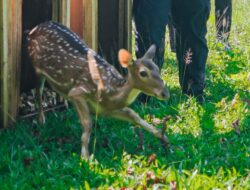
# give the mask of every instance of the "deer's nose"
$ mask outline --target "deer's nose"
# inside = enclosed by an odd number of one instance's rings
[[[162,98],[165,99],[169,99],[170,97],[169,91],[166,89],[164,89],[161,94]]]

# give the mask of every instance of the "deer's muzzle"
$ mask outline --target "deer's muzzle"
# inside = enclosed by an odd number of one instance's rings
[[[166,100],[170,98],[170,94],[167,88],[163,88],[163,90],[158,92],[157,94],[156,92],[156,97],[161,100]]]

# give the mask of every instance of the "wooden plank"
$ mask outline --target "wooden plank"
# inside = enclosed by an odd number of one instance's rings
[[[53,0],[52,3],[52,20],[56,22],[60,21],[59,20],[59,0]]]
[[[8,6],[9,3],[6,1],[1,1],[0,4],[0,15],[1,13],[0,20],[1,20],[0,25],[0,39],[1,45],[0,43],[1,48],[0,61],[0,73],[1,81],[0,87],[1,91],[0,98],[0,123],[0,127],[5,127],[7,126],[8,116],[8,97],[6,93],[8,89],[5,88],[7,87],[5,77],[6,79],[6,68],[8,59],[8,43],[6,39],[7,39],[8,35],[7,31],[8,31],[7,25],[8,9],[7,10]]]
[[[0,47],[1,45],[1,86],[0,84],[1,92],[1,98],[0,102],[1,112],[0,121],[2,127],[7,127],[14,123],[17,114],[19,101],[19,95],[20,83],[19,85],[20,77],[20,63],[21,55],[20,57],[21,47],[21,14],[22,0],[11,0],[9,1],[1,1],[1,10],[2,17],[1,24],[1,35],[0,33],[1,42]]]
[[[85,40],[88,45],[89,46],[93,49],[97,51],[98,47],[98,0],[83,0],[84,21],[84,25],[83,34]]]
[[[121,46],[119,48],[119,8],[120,0],[99,0],[98,11],[98,51],[109,63],[113,65],[120,70],[122,70],[119,63],[118,62],[118,51]]]
[[[8,23],[9,27],[9,31],[13,31],[8,33],[8,43],[9,47],[8,60],[8,68],[7,75],[8,75],[6,79],[8,84],[8,96],[9,100],[8,111],[8,126],[15,122],[15,119],[17,115],[19,105],[20,77],[20,72],[21,50],[21,42],[22,32],[21,28],[22,28],[21,24],[22,18],[22,1],[20,0],[11,0],[11,4],[9,14],[8,13],[9,17]]]
[[[126,38],[125,43],[126,43],[126,47],[131,53],[132,49],[132,0],[127,0],[126,3],[125,10],[126,14],[125,21],[126,25],[125,30],[126,37],[124,38]]]
[[[71,30],[78,34],[82,39],[84,34],[83,28],[84,30],[84,17],[83,4],[83,0],[71,0],[70,13],[70,26]]]
[[[125,48],[126,48],[124,43],[124,39],[125,35],[124,30],[126,26],[125,25],[125,6],[126,0],[119,0],[118,15],[119,15],[118,24],[118,49]]]
[[[27,32],[28,30],[32,30],[33,28],[39,24],[52,19],[52,4],[55,0],[23,0],[22,9],[22,32]],[[22,68],[21,75],[21,92],[27,93],[28,92],[36,86],[36,75],[34,70],[32,66],[31,60],[29,59],[26,51],[25,50],[26,44],[26,40],[23,40],[22,44],[23,46],[22,51],[21,70]]]
[[[9,112],[10,113],[12,117],[10,123],[12,123],[16,117],[18,112],[19,107],[20,93],[20,82],[21,62],[21,52],[22,32],[22,0],[12,0],[12,8],[11,13],[12,17],[11,21],[12,33],[10,36],[11,40],[10,42],[12,51],[12,54],[8,55],[11,57],[11,65],[9,71],[10,80],[9,89],[8,89],[10,101]]]
[[[125,48],[130,51],[131,51],[132,37],[132,0],[119,0],[119,21],[118,25],[119,29],[119,48]]]
[[[56,22],[59,22],[65,25],[66,26],[70,27],[70,0],[53,0],[52,3],[52,20]]]
[[[120,72],[125,74],[127,72],[122,68],[118,62],[118,57],[117,57],[119,49],[124,48],[131,50],[131,28],[132,23],[131,16],[131,4],[132,4],[131,0],[99,0],[99,8],[98,12],[99,18],[98,24],[99,24],[98,38],[99,46],[98,48],[99,52],[109,63],[114,65]]]
[[[70,3],[71,5],[70,0],[60,0],[60,6],[59,4],[60,9],[59,14],[59,22],[60,22],[66,26],[70,27]]]

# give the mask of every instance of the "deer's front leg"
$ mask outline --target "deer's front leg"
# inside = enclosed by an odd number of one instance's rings
[[[81,137],[82,145],[81,152],[81,156],[84,158],[89,158],[89,151],[88,146],[90,138],[92,127],[92,121],[91,121],[89,109],[85,100],[83,99],[85,98],[74,98],[74,100],[72,100],[77,110],[78,116],[79,114],[80,121],[82,125],[83,128],[83,132]]]
[[[133,124],[141,126],[143,128],[154,135],[155,136],[162,140],[166,143],[169,144],[169,142],[168,138],[164,135],[157,129],[153,126],[149,124],[145,121],[135,112],[131,109],[127,107],[120,110],[115,111],[110,114],[111,116],[112,117],[123,120],[133,123]]]

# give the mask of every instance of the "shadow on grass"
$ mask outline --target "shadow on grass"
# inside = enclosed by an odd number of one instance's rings
[[[245,67],[244,65],[246,64],[241,60],[243,59],[238,59],[245,55],[242,53],[244,52],[240,52],[236,53],[232,51],[225,51],[225,53],[226,57],[230,57],[229,58],[228,60],[225,60],[226,69],[225,70],[225,74],[229,75],[232,74],[237,74],[241,72]]]

